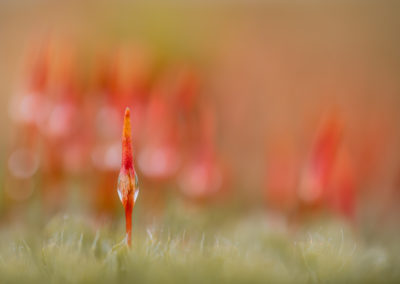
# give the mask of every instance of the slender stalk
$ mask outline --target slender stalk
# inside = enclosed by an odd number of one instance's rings
[[[132,218],[133,204],[133,200],[129,200],[126,205],[125,207],[125,211],[126,229],[126,237],[128,246],[131,246],[132,227]]]

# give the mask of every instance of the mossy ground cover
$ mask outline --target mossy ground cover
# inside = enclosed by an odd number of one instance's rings
[[[123,240],[124,224],[117,219],[103,224],[95,224],[91,219],[76,215],[58,215],[41,226],[3,226],[1,230],[0,257],[0,283],[196,283],[383,283],[400,282],[400,250],[395,241],[384,243],[366,241],[357,230],[341,222],[330,220],[322,220],[298,227],[289,225],[262,212],[256,212],[242,216],[213,218],[215,212],[187,212],[183,213],[178,211],[151,222],[137,222],[134,226],[133,244],[129,249]]]

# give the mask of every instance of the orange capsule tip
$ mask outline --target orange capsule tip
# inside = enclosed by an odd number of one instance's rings
[[[133,168],[132,161],[133,160],[132,155],[131,134],[130,110],[128,107],[127,107],[125,111],[124,121],[123,122],[122,143],[122,167],[126,169],[130,169]]]

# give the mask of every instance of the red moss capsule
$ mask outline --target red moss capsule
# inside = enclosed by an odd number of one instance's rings
[[[118,179],[118,194],[121,201],[123,205],[125,210],[126,226],[126,234],[127,242],[130,247],[131,243],[132,221],[132,211],[139,192],[138,181],[136,173],[133,164],[132,145],[131,136],[130,113],[129,107],[125,111],[122,139],[122,163],[121,168]]]

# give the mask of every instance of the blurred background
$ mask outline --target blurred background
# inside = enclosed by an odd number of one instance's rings
[[[65,1],[4,1],[0,1],[0,166],[0,226],[12,223],[39,222],[63,211],[83,214],[102,224],[122,215],[122,207],[117,196],[116,185],[121,159],[121,140],[123,112],[126,106],[131,107],[135,166],[141,184],[138,205],[144,219],[152,220],[163,215],[170,204],[178,205],[182,213],[194,210],[246,214],[255,210],[286,224],[301,224],[310,217],[332,216],[343,219],[366,232],[398,228],[400,192],[400,74],[399,3],[395,1]]]

